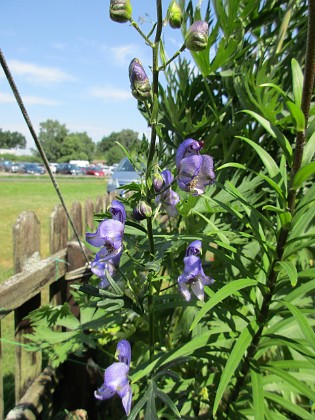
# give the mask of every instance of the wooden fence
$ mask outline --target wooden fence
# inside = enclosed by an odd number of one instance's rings
[[[22,212],[18,218],[13,228],[13,259],[14,275],[4,283],[0,285],[0,337],[1,339],[1,319],[10,313],[14,311],[14,333],[16,345],[11,347],[15,354],[15,408],[8,414],[7,419],[31,419],[42,418],[41,413],[46,400],[52,393],[58,380],[56,373],[48,366],[42,373],[42,356],[40,352],[32,352],[24,349],[27,341],[23,334],[31,331],[27,316],[31,311],[40,307],[43,296],[48,296],[49,301],[58,304],[63,303],[67,298],[67,292],[64,279],[66,273],[87,264],[78,242],[74,238],[74,233],[68,228],[69,224],[64,210],[61,205],[57,205],[50,217],[50,256],[45,259],[40,259],[40,223],[33,212]],[[90,198],[85,203],[83,213],[82,206],[78,201],[73,203],[70,212],[76,228],[81,237],[85,230],[94,230],[93,217],[95,213],[103,212],[113,197],[107,197],[98,197],[94,203]],[[1,344],[0,340],[0,419],[4,419],[3,378]]]

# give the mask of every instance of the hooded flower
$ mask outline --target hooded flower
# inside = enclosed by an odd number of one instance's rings
[[[167,188],[166,187],[170,185],[173,181],[173,177],[172,173],[168,170],[163,170],[165,171],[162,171],[161,175],[163,179],[163,186],[160,191],[162,191],[162,193],[158,195],[156,201],[161,203],[162,207],[165,209],[169,216],[173,217],[177,216],[178,213],[176,207],[175,207],[177,203],[178,203],[180,199],[178,194],[171,189],[171,187]]]
[[[147,75],[139,59],[135,58],[131,62],[129,66],[129,73],[130,85],[132,93],[135,98],[141,101],[148,100],[151,96],[151,88],[149,80]]]
[[[193,139],[188,139],[181,143],[176,152],[176,165],[178,172],[177,182],[179,186],[183,191],[190,192],[194,195],[199,195],[203,193],[206,186],[214,183],[215,179],[214,166],[212,157],[208,155],[202,155],[198,152],[203,148],[204,142],[199,140],[199,142]]]
[[[128,376],[131,359],[131,348],[130,343],[124,339],[118,342],[116,352],[118,355],[118,362],[112,364],[105,370],[104,377],[104,384],[94,393],[96,399],[105,400],[110,398],[116,394],[122,399],[122,403],[127,416],[129,415],[131,409],[132,397],[132,391],[129,383]]]
[[[202,301],[204,300],[204,286],[213,284],[214,280],[210,277],[206,276],[203,270],[201,260],[199,256],[201,253],[201,241],[194,241],[188,246],[184,260],[184,270],[182,274],[178,277],[178,282],[180,290],[186,301],[190,301],[191,297],[191,294],[189,290],[189,286],[198,299]]]
[[[185,44],[187,48],[191,51],[197,52],[200,51],[204,50],[207,46],[208,40],[208,29],[209,31],[208,23],[204,21],[195,21],[191,26],[187,32],[185,36]]]
[[[109,284],[107,279],[105,270],[107,270],[111,276],[115,273],[116,269],[119,265],[120,259],[122,252],[124,229],[124,225],[126,218],[126,213],[123,205],[114,199],[109,210],[112,216],[112,219],[104,219],[99,225],[95,233],[86,232],[86,241],[91,245],[95,247],[101,248],[95,257],[93,262],[91,264],[91,271],[95,274],[100,277],[101,281],[98,287],[105,287]]]

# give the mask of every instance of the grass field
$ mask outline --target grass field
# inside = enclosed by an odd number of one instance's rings
[[[12,269],[12,228],[17,218],[22,211],[34,211],[41,224],[41,257],[44,258],[49,255],[49,244],[48,240],[49,230],[49,218],[56,204],[59,204],[59,199],[48,176],[31,177],[19,176],[8,176],[0,175],[0,195],[1,199],[0,214],[0,283],[7,279],[13,274]],[[105,195],[105,191],[106,180],[93,177],[84,177],[76,178],[69,176],[58,178],[58,184],[69,209],[73,201],[79,201],[83,204],[88,197],[94,199],[99,195]]]
[[[0,194],[1,198],[0,215],[0,283],[4,281],[13,275],[12,266],[12,255],[13,251],[12,242],[12,228],[17,218],[22,211],[34,211],[41,224],[41,257],[44,258],[49,255],[49,218],[56,204],[59,204],[59,200],[48,176],[7,176],[0,174]],[[76,178],[69,176],[57,178],[58,184],[63,195],[67,206],[70,208],[73,201],[79,201],[83,204],[87,198],[95,199],[98,195],[104,195],[106,190],[106,180],[93,177],[81,177]],[[1,321],[3,362],[2,366],[3,370],[5,389],[4,388],[6,408],[10,407],[12,395],[12,383],[14,374],[13,370],[14,366],[14,344],[13,315],[11,314]]]

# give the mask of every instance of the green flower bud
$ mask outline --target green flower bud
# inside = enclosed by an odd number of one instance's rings
[[[156,192],[160,192],[162,189],[164,184],[164,180],[161,174],[159,173],[154,173],[153,176],[153,181],[152,179],[153,186]]]
[[[145,71],[140,61],[135,57],[131,62],[129,66],[129,77],[131,85],[130,85],[133,96],[137,99],[143,101],[151,97],[151,88],[149,80]]]
[[[204,21],[195,21],[191,26],[187,32],[185,36],[185,44],[188,49],[192,51],[196,51],[196,52],[204,50],[207,46],[208,40],[208,23]]]
[[[130,1],[131,0],[111,0],[110,3],[110,18],[114,21],[120,23],[124,23],[129,21],[131,17],[132,13],[132,7]]]
[[[183,16],[182,11],[179,5],[176,0],[172,0],[172,1],[169,6],[167,12],[167,16],[169,23],[172,28],[180,28],[183,20]]]
[[[143,201],[140,201],[137,205],[135,209],[133,211],[133,215],[136,220],[139,221],[152,216],[152,209],[147,202]]]

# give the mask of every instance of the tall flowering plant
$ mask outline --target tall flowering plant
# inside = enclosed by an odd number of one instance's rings
[[[313,418],[315,391],[313,382],[315,346],[313,298],[314,286],[314,211],[315,190],[311,181],[315,171],[313,159],[315,144],[312,95],[315,71],[314,2],[309,1],[308,36],[304,74],[296,59],[291,60],[291,86],[283,76],[280,87],[273,78],[275,56],[268,51],[261,53],[255,42],[250,48],[251,39],[257,39],[256,13],[261,14],[267,6],[259,1],[247,8],[232,0],[227,8],[224,2],[214,2],[216,17],[210,19],[210,6],[202,10],[191,1],[171,1],[164,14],[161,0],[156,0],[156,20],[147,36],[132,17],[132,1],[111,0],[109,17],[115,22],[128,24],[137,31],[152,54],[152,62],[145,65],[140,57],[134,58],[126,70],[131,92],[150,127],[150,138],[143,140],[145,156],[134,156],[130,150],[124,152],[141,176],[141,182],[124,186],[124,194],[112,201],[104,217],[98,217],[95,232],[86,233],[86,243],[94,252],[91,262],[92,279],[89,284],[75,286],[74,294],[84,315],[89,307],[89,318],[70,335],[74,346],[65,345],[65,352],[85,346],[97,347],[102,356],[98,364],[102,374],[94,395],[100,412],[107,418],[111,415],[112,404],[118,405],[121,414],[131,419],[182,418]],[[168,59],[162,32],[182,28],[183,46]],[[185,51],[191,55],[202,76],[190,73],[184,61],[175,61]],[[251,73],[242,91],[243,66],[252,64],[257,74],[257,81]],[[267,22],[262,33],[271,33],[278,26]],[[164,71],[167,87],[163,86],[159,75]],[[251,37],[238,38],[251,27]],[[67,327],[64,307],[59,316]],[[231,109],[237,105],[242,106],[234,115]],[[229,124],[222,124],[227,115],[231,115]],[[115,347],[119,361],[113,361]],[[60,361],[55,354],[51,360]]]

